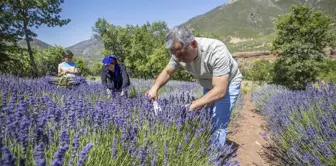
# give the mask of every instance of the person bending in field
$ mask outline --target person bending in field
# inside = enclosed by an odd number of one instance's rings
[[[73,53],[71,51],[67,50],[62,53],[62,54],[64,62],[60,63],[58,66],[58,76],[64,76],[71,77],[75,77],[75,76],[80,74],[80,72],[78,68],[77,67],[76,63],[72,61],[73,55]]]
[[[166,36],[166,46],[172,54],[169,63],[159,75],[150,89],[146,94],[149,98],[150,101],[157,100],[158,96],[158,91],[172,76],[178,69],[184,69],[194,76],[204,89],[203,91],[204,95],[187,106],[190,111],[196,111],[207,106],[211,107],[212,121],[215,127],[213,133],[213,135],[220,145],[224,145],[226,141],[227,126],[230,120],[231,112],[234,105],[240,93],[240,88],[243,77],[239,69],[237,63],[234,59],[224,43],[218,40],[209,38],[201,38],[195,37],[190,30],[182,26],[176,26],[169,31]]]
[[[126,88],[130,86],[130,80],[129,75],[126,70],[126,68],[123,64],[118,62],[116,57],[114,56],[108,56],[103,59],[103,65],[101,71],[101,80],[102,84],[106,89],[108,94],[111,95],[115,92],[121,92],[120,96],[124,95]]]

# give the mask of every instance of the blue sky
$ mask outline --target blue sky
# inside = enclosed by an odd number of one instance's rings
[[[147,21],[151,22],[156,21],[165,21],[169,27],[183,23],[193,17],[204,13],[220,5],[224,4],[227,0],[147,0],[72,0],[65,0],[62,6],[62,11],[61,16],[64,18],[70,18],[72,22],[62,27],[50,27],[42,26],[35,30],[37,34],[37,38],[49,44],[67,47],[84,40],[90,39],[92,35],[92,28],[99,17],[100,18],[104,18],[110,23],[117,25],[125,26],[127,24],[137,25],[136,24],[142,25]]]

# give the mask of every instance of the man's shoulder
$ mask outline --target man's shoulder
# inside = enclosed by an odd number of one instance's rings
[[[57,65],[59,66],[64,66],[65,64],[65,62],[62,62]]]
[[[72,66],[76,66],[76,62],[73,61],[68,65]]]
[[[196,39],[199,45],[200,51],[204,54],[209,55],[215,52],[217,52],[216,50],[220,48],[226,50],[227,48],[225,44],[221,41],[218,39],[210,38],[200,37]]]
[[[211,47],[221,45],[225,45],[224,42],[221,41],[221,40],[213,38],[201,37],[195,37],[195,40],[198,42],[200,46],[205,47]]]

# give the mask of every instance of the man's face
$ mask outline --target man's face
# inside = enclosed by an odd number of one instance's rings
[[[72,56],[71,55],[69,56],[64,57],[64,61],[67,62],[71,62],[72,60]]]
[[[189,45],[190,46],[185,47],[179,42],[175,42],[175,43],[172,49],[170,50],[172,54],[176,57],[178,61],[186,63],[189,63],[193,61],[197,55],[197,44],[195,40]]]

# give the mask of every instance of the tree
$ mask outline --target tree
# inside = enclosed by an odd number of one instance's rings
[[[112,24],[110,24],[103,18],[99,18],[95,25],[92,29],[94,33],[94,37],[101,41],[104,45],[102,52],[105,55],[113,55],[117,56],[118,60],[123,63],[126,53],[126,48],[129,46],[130,42],[129,38],[131,33],[128,33],[132,30],[132,26],[126,24],[126,28],[124,28],[120,26],[116,26]]]
[[[15,29],[12,28],[13,21],[13,16],[8,10],[8,5],[3,2],[0,2],[0,23],[1,21],[0,28],[0,70],[5,72],[9,70],[11,61],[12,62],[14,63],[18,61],[9,54],[12,52],[17,52],[21,51],[17,43],[17,38]]]
[[[61,19],[59,14],[62,10],[60,6],[63,0],[4,0],[3,4],[5,4],[7,12],[11,13],[12,16],[11,25],[16,31],[16,35],[24,38],[27,44],[27,48],[29,56],[31,68],[33,76],[37,76],[38,72],[34,58],[32,49],[30,43],[33,38],[38,35],[31,30],[32,27],[38,28],[42,25],[47,25],[48,27],[61,26],[68,24],[70,21],[70,19]]]
[[[304,89],[307,83],[316,81],[317,75],[319,71],[318,62],[323,61],[324,57],[323,49],[327,46],[330,45],[333,39],[331,33],[331,28],[333,25],[332,19],[318,11],[314,11],[306,6],[293,5],[291,8],[293,11],[282,16],[276,21],[277,36],[273,42],[273,47],[272,51],[278,52],[280,56],[275,63],[274,70],[274,82],[278,84],[284,85],[291,89]]]

